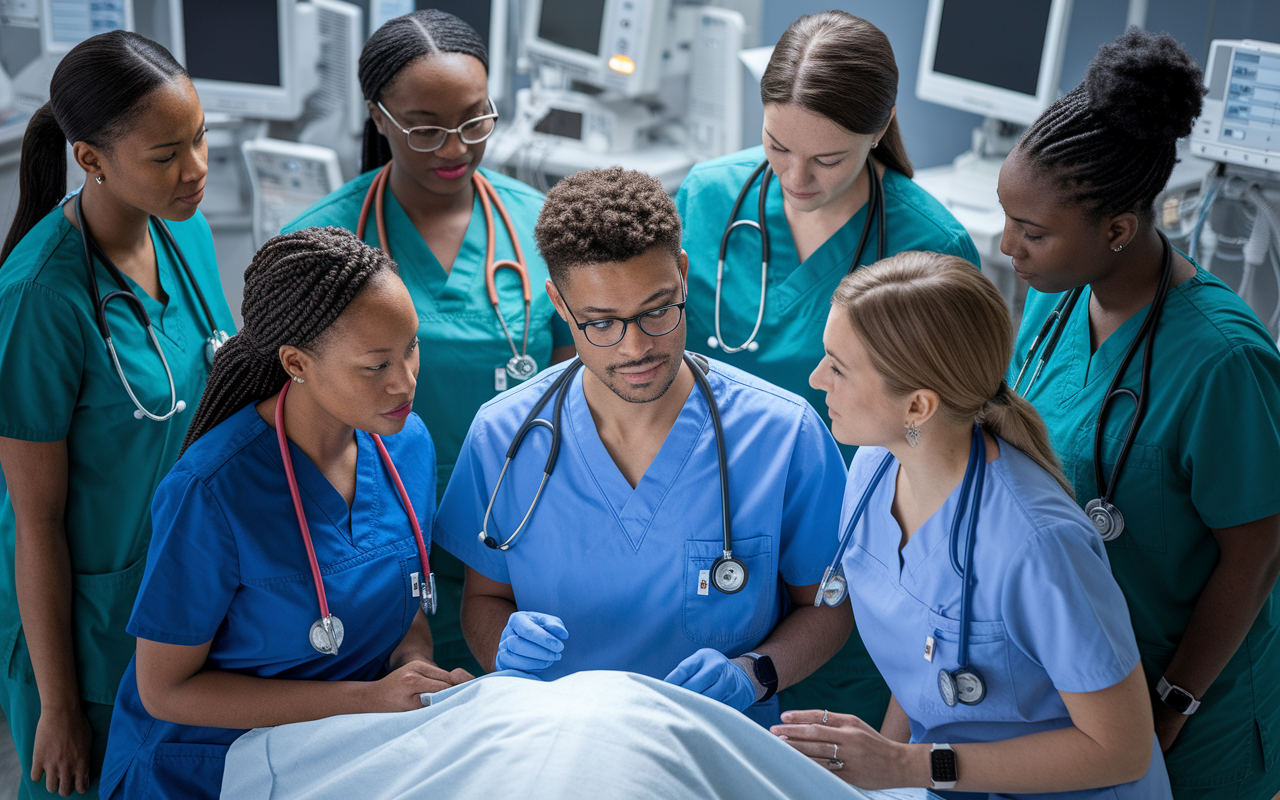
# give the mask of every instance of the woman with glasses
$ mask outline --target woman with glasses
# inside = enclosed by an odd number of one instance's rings
[[[471,420],[484,402],[543,368],[573,355],[572,337],[545,294],[546,269],[531,237],[544,198],[526,185],[479,167],[497,116],[487,93],[487,52],[481,37],[461,19],[438,10],[421,10],[388,21],[366,42],[359,63],[359,81],[369,109],[362,160],[366,172],[314,205],[284,229],[284,233],[312,226],[337,226],[351,230],[395,259],[418,312],[423,378],[414,401],[438,449],[438,492],[443,492]],[[460,563],[444,554],[434,557],[441,606],[433,622],[438,658],[445,664],[477,670],[458,626],[462,574]],[[519,260],[525,257],[531,295],[524,292],[518,271],[501,267],[493,275],[493,291],[487,289],[486,260]]]

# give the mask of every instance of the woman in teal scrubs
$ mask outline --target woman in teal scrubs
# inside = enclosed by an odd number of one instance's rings
[[[205,182],[207,149],[201,104],[185,72],[162,47],[133,33],[113,32],[89,39],[66,54],[51,80],[51,101],[33,116],[23,142],[19,209],[0,258],[0,458],[7,485],[0,513],[0,698],[24,768],[20,797],[41,797],[80,791],[95,795],[116,688],[134,650],[134,638],[124,631],[143,571],[151,530],[150,503],[155,488],[175,460],[209,372],[206,351],[214,329],[231,330],[232,319],[220,286],[209,227],[197,210]],[[117,297],[105,305],[105,320],[129,390],[122,382],[97,321],[99,298],[123,289],[133,293],[151,321],[162,357],[127,299]],[[66,185],[65,148],[68,140],[87,180],[77,199],[58,204]],[[82,231],[86,226],[100,251],[93,261],[97,295],[87,272]]]
[[[934,251],[960,256],[976,266],[980,260],[970,237],[944,207],[911,180],[912,169],[895,119],[898,72],[889,40],[876,26],[842,11],[830,11],[798,18],[780,38],[761,83],[764,114],[763,145],[697,165],[683,181],[676,201],[685,226],[684,247],[690,259],[687,313],[690,345],[805,397],[818,411],[825,411],[823,394],[809,386],[808,376],[824,355],[822,332],[835,286],[853,268],[902,251]],[[857,635],[852,635],[841,653],[803,682],[781,694],[783,708],[841,707],[878,727],[890,694]],[[750,178],[765,158],[774,172],[765,197],[763,222],[769,234],[767,285],[761,297],[761,236],[743,224],[729,238],[722,279],[716,269],[723,231],[734,220],[759,221],[760,177]],[[883,213],[868,221],[872,199],[882,185]],[[735,217],[734,202],[747,182],[751,184]],[[846,461],[855,452],[845,447]]]
[[[1123,514],[1124,529],[1106,545],[1113,573],[1124,592],[1153,698],[1156,731],[1165,754],[1175,798],[1271,798],[1280,788],[1280,613],[1274,586],[1280,566],[1280,428],[1280,353],[1255,314],[1224,283],[1169,246],[1155,227],[1153,202],[1173,170],[1176,139],[1189,133],[1201,107],[1202,72],[1176,40],[1132,29],[1096,56],[1083,83],[1047,110],[1025,135],[1002,169],[999,190],[1007,219],[1001,247],[1031,286],[1008,380],[1041,411],[1080,505],[1102,497]],[[1060,300],[1079,291],[1050,356],[1033,344]],[[1116,395],[1098,425],[1105,398],[1115,384],[1147,398],[1123,467],[1113,470],[1135,413],[1132,397]],[[1143,325],[1161,301],[1153,339],[1143,337]],[[1142,390],[1143,362],[1150,347],[1150,383]],[[1101,441],[1100,464],[1095,465],[1095,441]],[[1095,524],[1106,523],[1106,515],[1094,510]]]
[[[495,111],[487,94],[487,51],[475,30],[453,15],[435,10],[422,10],[388,21],[369,38],[360,57],[359,80],[372,117],[366,122],[363,166],[367,171],[311,207],[283,230],[331,225],[362,233],[363,240],[388,252],[396,260],[419,314],[423,377],[414,406],[427,425],[438,452],[438,494],[443,494],[471,420],[481,405],[520,380],[505,369],[515,350],[532,358],[538,370],[573,355],[572,337],[545,294],[546,270],[531,236],[544,197],[528,186],[480,167]],[[458,625],[463,570],[459,561],[442,553],[435,559],[441,607],[432,621],[439,661],[479,673]],[[495,276],[496,295],[510,341],[486,291],[486,243],[492,235],[495,260],[516,259],[517,247],[496,208],[488,226],[477,185],[486,178],[510,216],[519,251],[526,260],[532,297],[527,316],[521,282],[513,269],[499,269]],[[380,237],[376,195],[369,198],[371,187],[383,167],[390,168],[382,202],[387,242]],[[358,231],[367,197],[370,201],[363,231]],[[527,349],[522,345],[527,324]]]

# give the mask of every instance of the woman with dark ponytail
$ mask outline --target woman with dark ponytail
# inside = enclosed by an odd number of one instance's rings
[[[19,207],[0,254],[0,460],[8,486],[0,511],[0,636],[8,669],[0,674],[0,697],[23,767],[22,797],[80,791],[95,795],[115,690],[135,647],[125,628],[142,573],[151,532],[150,505],[154,489],[175,460],[208,372],[207,343],[233,324],[221,289],[209,227],[198,211],[207,172],[204,118],[199,99],[185,72],[164,48],[134,33],[114,32],[91,37],[64,55],[51,80],[50,101],[31,118],[22,145]],[[58,205],[65,191],[67,143],[86,182],[74,199]],[[145,316],[153,323],[154,340],[142,323]]]
[[[696,165],[682,184],[676,200],[684,224],[684,246],[690,261],[687,315],[691,347],[708,347],[719,358],[796,393],[823,411],[822,393],[809,386],[808,376],[823,355],[821,336],[831,294],[842,277],[859,266],[898,252],[914,250],[950,253],[977,265],[979,255],[966,231],[945,208],[915,184],[896,116],[898,70],[888,38],[870,22],[837,9],[800,17],[781,35],[761,82],[761,98],[764,105],[763,145]],[[841,706],[878,726],[890,694],[855,631],[841,652],[807,679],[779,694],[783,708]],[[751,175],[766,159],[773,174],[765,198],[764,213],[770,238],[768,288],[761,297],[761,237],[753,231],[736,230],[729,239],[723,277],[717,267],[722,234],[731,219],[758,221],[761,178]],[[869,219],[875,190],[881,189],[883,214]],[[733,206],[748,183],[736,216]],[[847,461],[854,449],[841,447]],[[867,239],[856,264],[861,238]]]
[[[1154,203],[1176,161],[1176,139],[1190,134],[1204,95],[1201,69],[1173,38],[1132,29],[1098,51],[1083,83],[1054,104],[1030,127],[1002,169],[998,189],[1007,217],[1001,248],[1031,285],[1008,379],[1042,414],[1076,496],[1104,535],[1111,568],[1127,600],[1154,705],[1154,721],[1177,799],[1272,798],[1280,789],[1280,604],[1274,588],[1280,567],[1280,353],[1259,319],[1225,284],[1172,247],[1157,227]],[[1052,315],[1061,334],[1050,354],[1040,333]]]
[[[465,671],[444,672],[433,663],[431,634],[418,597],[429,584],[425,553],[435,512],[435,460],[431,437],[412,407],[419,368],[418,315],[392,260],[339,228],[310,228],[268,240],[246,271],[242,330],[220,350],[180,459],[155,493],[153,543],[128,630],[138,637],[137,653],[121,682],[102,779],[104,796],[199,799],[219,797],[227,747],[246,730],[344,714],[421,709],[420,697],[471,678]],[[322,622],[333,614],[332,639]]]
[[[548,274],[531,235],[544,197],[529,186],[479,167],[496,114],[487,92],[487,53],[483,40],[467,23],[444,11],[420,10],[388,21],[366,41],[359,63],[359,80],[370,114],[364,131],[363,174],[328,196],[284,228],[286,232],[310,226],[336,225],[352,231],[395,258],[419,313],[424,379],[415,401],[439,449],[438,491],[442,495],[473,417],[481,405],[527,377],[505,369],[517,349],[531,357],[536,370],[573,356],[572,336],[543,289]],[[459,627],[463,567],[453,556],[442,552],[436,563],[442,604],[433,625],[440,662],[479,671]],[[492,237],[495,260],[525,258],[533,296],[527,310],[517,273],[503,268],[494,275],[501,320],[490,302],[485,279],[486,237]],[[506,228],[496,208],[487,227],[478,186],[487,181],[510,216],[514,227]]]

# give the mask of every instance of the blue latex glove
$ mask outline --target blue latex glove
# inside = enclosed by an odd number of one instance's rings
[[[743,712],[755,702],[756,692],[755,686],[744,669],[717,650],[703,647],[683,660],[664,680],[723,703]]]
[[[567,629],[558,617],[537,612],[517,611],[510,615],[508,622],[501,635],[495,666],[497,670],[513,669],[528,672],[535,672],[545,669],[560,660],[564,646],[563,642],[568,636]]]

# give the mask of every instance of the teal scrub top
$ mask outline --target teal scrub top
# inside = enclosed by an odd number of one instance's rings
[[[1106,545],[1112,570],[1126,597],[1148,681],[1154,688],[1179,642],[1220,555],[1212,530],[1232,527],[1280,513],[1280,352],[1254,313],[1223,281],[1198,268],[1196,275],[1169,291],[1155,338],[1147,411],[1118,481],[1113,501],[1124,515],[1125,531]],[[1211,787],[1245,780],[1261,766],[1273,770],[1280,745],[1280,606],[1274,590],[1238,651],[1206,694],[1165,758],[1174,787]],[[1091,292],[1086,286],[1047,366],[1028,396],[1043,417],[1080,505],[1100,496],[1093,463],[1095,424],[1107,387],[1148,311],[1140,310],[1091,353],[1087,310]],[[1034,337],[1060,297],[1031,291],[1028,296],[1008,380],[1012,386]],[[1132,402],[1118,397],[1110,406],[1104,427],[1103,480],[1107,480],[1131,418]],[[1138,352],[1121,385],[1136,392],[1140,380],[1142,352]]]
[[[438,495],[443,493],[470,424],[480,406],[519,381],[495,376],[513,355],[490,301],[485,284],[486,225],[478,196],[473,201],[472,219],[451,270],[446,273],[388,187],[385,197],[385,222],[393,256],[415,305],[419,317],[420,369],[414,409],[427,424],[438,455]],[[541,371],[549,365],[552,348],[574,343],[568,327],[560,319],[544,289],[548,274],[532,234],[544,197],[525,184],[495,172],[482,169],[508,211],[526,259],[533,297],[528,351]],[[372,170],[354,179],[307,210],[282,230],[283,234],[308,227],[336,226],[355,232],[363,200],[378,170]],[[524,305],[520,281],[513,270],[501,269],[495,275],[499,306],[518,350],[521,345],[524,326]],[[500,216],[494,208],[496,261],[516,256]],[[379,244],[374,212],[371,207],[363,241],[375,247]]]
[[[135,408],[119,379],[97,327],[79,233],[57,207],[23,238],[0,269],[0,436],[34,442],[66,441],[68,454],[68,492],[64,517],[73,575],[73,633],[81,699],[110,705],[134,650],[134,638],[124,631],[142,575],[152,530],[150,508],[153,492],[175,461],[209,374],[205,356],[208,323],[174,253],[153,223],[151,234],[156,248],[160,282],[170,301],[163,306],[126,277],[147,310],[173,375],[177,396],[187,407],[164,422],[134,418]],[[169,410],[170,394],[168,380],[151,341],[127,304],[117,299],[108,304],[107,317],[121,365],[142,405],[153,412]],[[14,572],[15,516],[7,489],[0,512],[0,655],[9,676],[35,685],[17,606]],[[221,329],[234,333],[234,323],[220,285],[209,226],[199,212],[189,221],[168,223]],[[100,295],[118,288],[104,266],[94,259]]]
[[[707,344],[713,335],[719,246],[737,195],[754,168],[765,158],[762,145],[696,165],[681,184],[676,201],[684,225],[683,244],[689,258],[687,315],[689,348],[704,352],[802,396],[827,420],[824,393],[809,386],[808,377],[824,354],[822,336],[835,287],[848,272],[868,212],[865,205],[802,264],[784,212],[781,183],[775,178],[771,181],[765,206],[771,243],[764,319],[757,337],[760,349],[729,354]],[[909,178],[891,169],[883,174],[886,222],[885,256],[916,249],[954,254],[978,266],[980,258],[967,232],[943,206]],[[761,250],[759,234],[743,225],[730,236],[722,285],[721,330],[730,346],[742,345],[753,329],[759,309]],[[757,220],[759,178],[739,211],[738,219]],[[874,224],[860,265],[876,261],[878,237]],[[846,460],[852,456],[853,448],[844,449]]]

